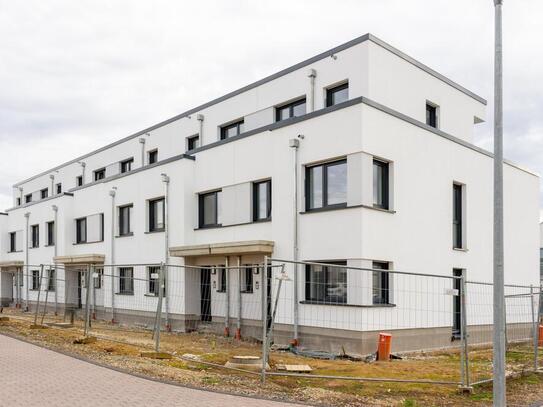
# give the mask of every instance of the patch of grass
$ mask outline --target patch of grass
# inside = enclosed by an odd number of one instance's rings
[[[413,399],[406,399],[403,403],[403,407],[417,407],[417,404],[415,400]]]
[[[205,376],[200,380],[204,383],[210,385],[220,384],[220,379],[216,377],[206,376]]]
[[[474,393],[470,395],[470,399],[474,401],[492,401],[493,397],[493,395],[492,391],[484,391],[480,392]]]

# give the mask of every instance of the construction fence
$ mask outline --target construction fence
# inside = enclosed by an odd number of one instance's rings
[[[173,336],[195,332],[231,337],[238,341],[251,343],[251,357],[230,357],[226,364],[198,359],[198,363],[226,369],[234,374],[260,375],[262,381],[275,376],[304,378],[444,384],[469,388],[492,380],[493,287],[491,283],[470,281],[460,269],[447,276],[406,272],[389,269],[388,263],[373,262],[370,268],[349,265],[265,258],[262,263],[229,265],[228,261],[210,266],[188,266],[155,264],[75,265],[26,265],[12,272],[12,307],[32,316],[34,325],[70,324],[80,328],[85,336],[123,340],[117,333],[135,328],[150,339],[155,352],[176,352]],[[530,285],[506,285],[505,290],[507,357],[507,374],[511,376],[539,370],[540,362],[541,287]],[[311,365],[314,360],[325,361],[310,372],[292,371],[285,367],[284,359],[294,365]]]

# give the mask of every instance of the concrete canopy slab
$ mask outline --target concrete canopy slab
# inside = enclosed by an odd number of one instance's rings
[[[260,254],[269,255],[273,252],[274,242],[272,241],[260,240],[253,240],[249,241],[225,242],[209,244],[192,245],[173,247],[169,249],[171,257],[191,257],[209,255],[228,255],[251,254]]]
[[[17,261],[14,260],[10,261],[4,261],[0,262],[0,271],[2,271],[2,269],[11,269],[21,267],[23,267],[24,263],[23,261]]]
[[[54,262],[57,263],[68,265],[95,264],[103,264],[105,260],[105,255],[99,254],[81,254],[83,255],[59,256],[53,258]]]

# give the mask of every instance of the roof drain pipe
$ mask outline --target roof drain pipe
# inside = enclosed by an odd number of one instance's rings
[[[230,272],[229,265],[229,259],[227,255],[225,258],[225,274],[224,272],[225,280],[225,285],[226,293],[225,291],[226,301],[225,320],[224,335],[225,337],[229,337],[229,327],[230,305],[230,281],[229,276]]]
[[[146,141],[145,138],[139,138],[139,142],[141,145],[141,167],[144,167],[145,165],[145,145]]]
[[[79,162],[77,162],[81,165],[82,169],[81,175],[82,179],[82,185],[86,184],[85,183],[85,173],[86,163],[81,161]]]
[[[313,112],[315,109],[315,86],[316,70],[314,69],[309,69],[308,72],[308,76],[310,79],[310,92],[309,96],[310,100],[308,105],[309,107],[309,112],[307,113]]]
[[[57,316],[58,314],[58,288],[57,290],[58,284],[58,273],[56,259],[58,255],[58,207],[57,205],[52,205],[52,209],[54,213],[53,235],[54,251],[53,264],[54,262],[54,280],[55,278],[54,285],[55,288],[54,293],[54,300],[55,304],[54,311],[54,315]],[[49,276],[50,279],[50,273]]]
[[[53,196],[55,194],[54,189],[54,184],[55,176],[54,174],[50,174],[49,177],[51,180],[51,191],[50,196]]]
[[[293,287],[293,337],[291,343],[294,346],[298,346],[299,342],[298,337],[299,310],[298,291],[299,278],[298,274],[299,248],[299,237],[298,200],[298,151],[300,144],[300,140],[303,140],[304,136],[299,134],[297,138],[289,140],[289,145],[293,150],[293,158],[294,166],[293,170],[294,174],[293,179],[293,230],[293,257],[295,262],[293,264],[293,274],[294,278]]]
[[[168,279],[169,273],[169,185],[170,179],[168,175],[162,172],[161,176],[163,182],[165,186],[164,209],[164,216],[165,250],[165,256],[164,260],[165,264],[164,269],[165,293],[164,292],[165,310],[165,326],[167,332],[171,332],[171,325],[169,317],[169,298],[168,291],[169,283]]]
[[[30,212],[26,212],[24,216],[26,220],[25,239],[25,268],[23,268],[23,273],[26,267],[25,280],[26,291],[25,300],[25,312],[29,312],[29,236],[28,238],[29,230],[29,222]]]
[[[111,323],[115,325],[115,309],[114,305],[115,301],[115,247],[115,205],[116,187],[112,187],[112,189],[108,192],[111,197],[111,237],[110,235],[111,243],[111,280]]]
[[[197,119],[199,122],[199,144],[201,147],[204,143],[203,142],[203,129],[204,115],[202,114],[197,114]]]

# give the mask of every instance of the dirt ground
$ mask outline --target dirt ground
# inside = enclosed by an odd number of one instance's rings
[[[492,390],[491,385],[476,386],[472,394],[461,394],[455,385],[444,385],[386,382],[366,382],[332,379],[315,379],[295,377],[268,377],[265,385],[261,384],[259,375],[236,372],[178,358],[185,354],[197,355],[201,360],[222,365],[233,355],[260,355],[261,344],[199,333],[183,334],[161,333],[161,351],[173,354],[174,359],[160,360],[141,357],[141,352],[153,350],[154,343],[150,332],[142,329],[130,329],[93,321],[91,334],[99,339],[94,343],[82,345],[73,344],[74,340],[82,337],[82,322],[77,320],[74,328],[61,328],[32,329],[33,315],[6,309],[0,316],[9,316],[9,321],[0,322],[0,333],[5,333],[47,347],[82,357],[106,365],[155,378],[167,380],[194,387],[223,391],[236,394],[255,395],[281,400],[288,400],[318,405],[351,406],[491,406]],[[402,360],[370,363],[346,360],[320,360],[298,356],[289,352],[273,351],[270,356],[270,364],[273,371],[277,364],[309,364],[313,369],[312,374],[367,377],[377,378],[382,377],[403,379],[414,378],[422,380],[459,381],[460,356],[458,352],[439,352],[409,355]],[[519,378],[508,380],[508,398],[510,406],[527,406],[543,399],[543,375],[531,373],[522,374],[523,369],[530,365],[531,356],[528,349],[518,345],[508,351],[508,367],[521,374]],[[474,380],[490,377],[492,352],[488,349],[481,349],[470,353],[470,372]],[[47,316],[46,321],[51,322],[52,318]]]

